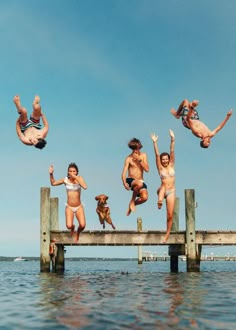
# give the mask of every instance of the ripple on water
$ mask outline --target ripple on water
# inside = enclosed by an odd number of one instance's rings
[[[23,266],[2,263],[0,271],[1,307],[0,329],[8,329],[82,329],[171,329],[234,329],[236,319],[234,307],[236,302],[236,281],[234,272],[226,272],[219,269],[215,272],[188,273],[184,272],[176,274],[169,273],[167,263],[151,263],[141,266],[134,262],[107,261],[99,262],[68,262],[65,274],[58,275],[53,273],[39,273],[39,266],[30,262]]]

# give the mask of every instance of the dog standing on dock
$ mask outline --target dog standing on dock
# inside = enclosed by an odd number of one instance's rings
[[[101,194],[97,196],[96,195],[95,200],[98,201],[96,211],[98,215],[100,222],[103,226],[103,229],[105,229],[105,221],[112,226],[113,229],[116,229],[114,225],[110,216],[110,209],[108,203],[107,205],[107,200],[109,197],[103,194]]]

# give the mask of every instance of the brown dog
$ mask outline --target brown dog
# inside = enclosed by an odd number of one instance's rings
[[[103,229],[105,229],[105,221],[112,226],[113,229],[116,229],[112,222],[112,220],[110,216],[110,209],[108,203],[107,205],[107,200],[109,197],[103,194],[101,194],[97,196],[94,199],[98,201],[96,211],[99,217],[100,222],[103,226]]]

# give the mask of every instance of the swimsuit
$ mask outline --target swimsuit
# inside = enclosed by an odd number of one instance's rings
[[[164,197],[165,198],[166,198],[173,193],[175,193],[175,190],[166,190]]]
[[[81,189],[81,187],[79,183],[74,184],[69,182],[68,183],[68,178],[67,176],[64,180],[64,181],[66,188],[67,192],[70,191],[80,191]],[[65,205],[69,208],[75,213],[76,213],[78,209],[83,205],[81,203],[79,206],[73,207],[69,205],[66,202]]]
[[[160,178],[162,179],[166,178],[173,177],[175,176],[175,172],[174,169],[171,169],[168,174],[164,173],[162,172],[164,171],[160,172]]]
[[[37,129],[41,129],[40,119],[37,119],[39,120],[32,118],[34,117],[30,117],[30,119],[27,119],[27,121],[23,123],[20,123],[21,132],[23,133],[26,130],[30,127],[35,127]]]
[[[68,178],[67,176],[64,180],[64,181],[66,188],[67,191],[80,191],[81,189],[81,187],[79,183],[74,184],[69,182],[68,183]]]
[[[186,106],[184,107],[183,107],[180,115],[182,116],[182,122],[185,127],[189,129],[190,129],[187,122],[187,115],[189,111],[189,110]],[[190,119],[193,120],[199,120],[199,116],[197,110],[195,109],[194,108],[193,113]]]
[[[83,205],[81,204],[78,206],[74,207],[70,206],[66,203],[65,202],[66,207],[70,208],[74,213],[76,213],[78,209]]]
[[[132,182],[135,180],[139,181],[143,183],[143,185],[140,189],[140,190],[143,189],[147,189],[147,185],[145,184],[143,180],[139,180],[132,178],[126,178],[126,183],[128,183],[128,184],[131,189],[132,190],[133,190],[132,186]]]

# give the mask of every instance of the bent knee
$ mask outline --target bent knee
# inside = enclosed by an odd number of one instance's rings
[[[85,229],[86,225],[87,224],[80,224],[79,226],[81,230],[81,231]]]
[[[148,193],[146,192],[142,194],[141,194],[140,198],[141,198],[143,202],[144,200],[144,202],[148,200]]]
[[[148,196],[146,196],[141,199],[145,202],[148,200]]]

